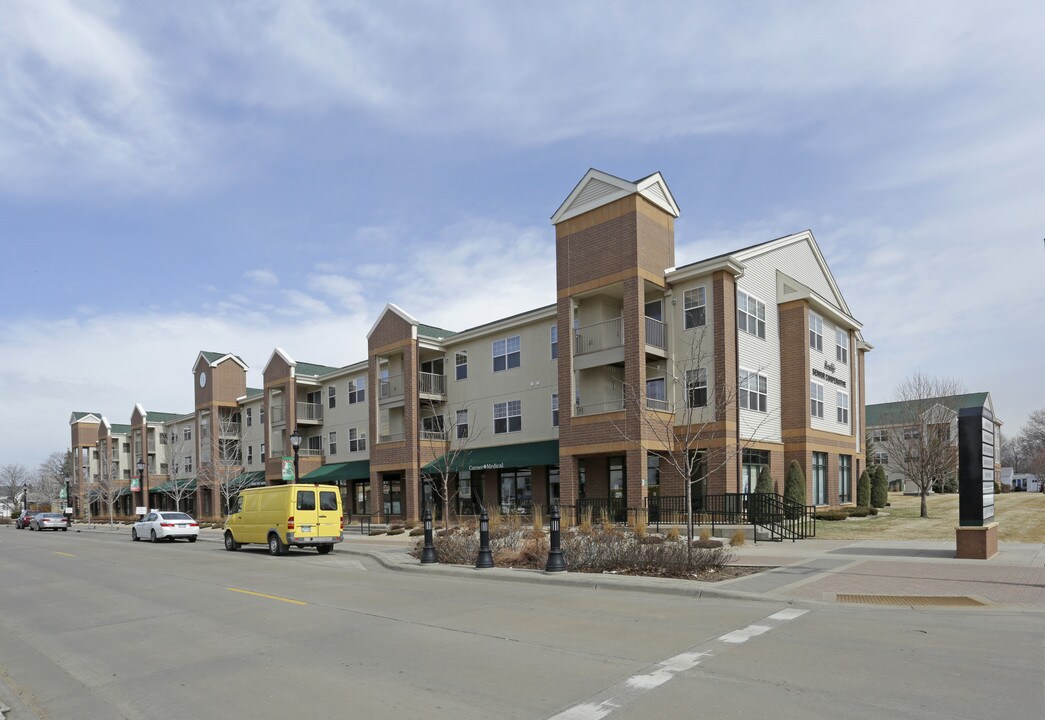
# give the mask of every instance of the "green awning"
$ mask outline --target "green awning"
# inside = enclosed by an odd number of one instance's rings
[[[260,487],[266,484],[263,471],[254,471],[252,472],[244,472],[228,481],[226,484],[232,491],[237,492],[245,488],[254,487]]]
[[[464,470],[478,470],[559,465],[559,444],[557,440],[549,440],[529,443],[469,449],[448,453],[424,467],[422,471],[430,473],[443,471],[447,467],[452,473]]]
[[[150,493],[158,492],[163,493],[175,492],[177,490],[189,492],[195,491],[197,484],[195,478],[185,479],[187,478],[169,480],[159,485],[149,489]]]
[[[301,477],[302,482],[322,484],[337,484],[346,481],[368,479],[370,475],[369,460],[348,462],[327,464]]]

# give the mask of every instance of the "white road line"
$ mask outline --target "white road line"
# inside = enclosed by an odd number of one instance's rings
[[[721,652],[724,643],[736,645],[763,634],[786,622],[803,616],[808,610],[785,609],[767,617],[757,623],[732,631],[684,652],[671,657],[652,666],[645,672],[628,677],[592,697],[553,716],[548,720],[602,720],[614,711],[625,707],[636,700],[641,695],[663,685],[678,675],[694,668],[706,658],[713,656],[716,648]]]

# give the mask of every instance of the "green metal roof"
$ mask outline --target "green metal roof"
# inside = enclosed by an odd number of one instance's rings
[[[224,357],[228,356],[232,356],[244,365],[247,365],[240,357],[231,353],[221,353],[205,351],[201,351],[201,354],[207,362],[212,364]]]
[[[196,490],[197,482],[195,478],[190,479],[175,479],[169,480],[159,485],[149,489],[149,493],[159,493],[174,492],[177,487],[184,491],[191,492]]]
[[[295,371],[296,375],[304,375],[317,377],[329,374],[340,369],[340,368],[302,362],[297,362]]]
[[[264,390],[260,388],[251,388],[247,387],[246,390],[246,397],[251,398],[263,395]]]
[[[982,407],[987,403],[988,392],[981,392],[921,400],[901,401],[866,405],[866,423],[868,427],[902,424],[909,421],[910,416],[920,406],[937,403],[956,411],[963,408],[976,407]]]
[[[557,440],[526,443],[470,449],[445,455],[423,467],[424,472],[441,472],[445,468],[452,472],[463,470],[475,470],[513,468],[543,465],[559,465],[559,444]]]
[[[451,337],[457,334],[455,331],[451,331],[433,326],[419,323],[418,326],[418,334],[427,337],[439,339],[443,339]]]
[[[77,420],[81,419],[89,415],[92,415],[96,417],[101,418],[103,414],[96,412],[90,412],[74,411],[73,414],[74,419]]]
[[[130,434],[132,426],[128,424],[110,424],[111,433]]]
[[[232,490],[237,491],[251,487],[260,487],[265,485],[266,483],[263,471],[254,471],[252,472],[245,472],[233,478],[226,483]]]
[[[152,423],[165,423],[184,416],[188,413],[177,413],[155,412],[147,412],[147,422]]]
[[[342,481],[368,479],[370,475],[369,464],[368,460],[327,464],[302,477],[301,481],[321,484],[332,483],[337,483]]]

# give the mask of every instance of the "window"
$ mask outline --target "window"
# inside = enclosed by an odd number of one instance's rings
[[[366,450],[366,437],[365,433],[359,432],[355,428],[348,430],[349,446],[349,452],[358,452]]]
[[[888,453],[884,451],[876,451],[873,455],[873,460],[875,464],[880,465],[888,465],[889,460],[888,457]]]
[[[836,358],[838,362],[848,364],[849,342],[848,333],[842,329],[836,329]]]
[[[328,388],[328,408],[333,410],[336,406],[336,389],[333,385]]]
[[[519,367],[521,363],[521,340],[520,336],[513,336],[508,338],[494,341],[492,345],[493,367],[493,371],[497,372]]]
[[[315,454],[322,454],[323,450],[323,440],[322,436],[313,436],[308,438],[307,439],[307,444],[308,450]]]
[[[872,442],[883,442],[887,440],[888,432],[885,430],[872,430]]]
[[[847,503],[852,501],[852,457],[847,455],[839,455],[839,503]]]
[[[184,472],[188,473],[192,472],[192,457],[187,455],[184,459]]]
[[[311,490],[305,491],[300,489],[297,493],[296,509],[303,511],[312,511],[316,510],[316,501],[315,492]]]
[[[558,394],[553,394],[551,401],[552,419],[552,423],[553,427],[558,427],[559,423],[559,405]]]
[[[920,432],[918,428],[904,428],[903,432],[903,436],[904,440],[914,440],[920,438]]]
[[[494,421],[494,434],[500,434],[521,431],[521,401],[516,400],[499,403],[495,403],[493,407]]]
[[[130,453],[130,443],[125,441],[122,445],[122,451],[125,455]]]
[[[740,383],[739,399],[741,408],[765,412],[767,408],[768,382],[766,376],[741,369],[739,373]]]
[[[813,480],[814,505],[827,505],[827,454],[822,452],[814,452],[812,458]]]
[[[821,383],[811,382],[810,387],[810,412],[812,417],[820,418],[824,418],[824,387]]]
[[[557,326],[553,324],[550,328],[550,331],[551,359],[558,359],[558,341]]]
[[[184,440],[188,441],[192,439],[192,429],[190,425],[185,425],[183,432]]]
[[[159,433],[159,440],[161,445],[166,445],[168,441],[168,434],[163,432]]]
[[[849,397],[848,393],[842,392],[836,392],[837,416],[837,422],[841,424],[849,424]]]
[[[467,378],[468,374],[468,359],[466,350],[464,351],[455,353],[456,379],[459,380],[463,380]]]
[[[263,403],[259,408],[259,423],[264,425],[265,421],[265,407]]]
[[[249,465],[253,464],[253,446],[249,445],[247,449],[247,464]]]
[[[706,290],[704,285],[696,288],[685,290],[683,295],[684,303],[684,329],[689,329],[706,325]]]
[[[809,340],[810,348],[820,351],[823,351],[823,322],[821,317],[814,313],[810,312],[809,317]]]
[[[708,402],[707,385],[707,370],[704,368],[686,370],[687,406],[692,408],[699,407],[706,407]]]
[[[348,400],[349,404],[353,404],[365,402],[366,396],[366,377],[362,377],[349,381],[348,388]]]
[[[264,463],[266,459],[266,447],[265,443],[260,443],[260,463]]]
[[[337,452],[337,441],[336,432],[329,432],[328,445],[330,455],[335,455]]]
[[[766,335],[765,323],[766,311],[764,303],[742,291],[738,291],[737,296],[738,327],[742,331],[760,338],[765,339]]]
[[[748,448],[743,450],[742,455],[742,478],[741,488],[743,493],[747,493],[754,492],[757,487],[758,478],[763,467],[769,468],[770,464],[770,452],[767,450],[757,450]]]
[[[436,437],[441,437],[444,431],[444,416],[440,415],[427,416],[422,418],[422,429],[425,436],[429,438]]]
[[[246,426],[251,428],[252,424],[252,408],[246,408],[245,412],[246,414]]]
[[[646,482],[648,490],[648,494],[652,496],[658,496],[660,483],[660,457],[652,453],[647,453],[647,459]]]
[[[458,439],[463,439],[469,437],[469,426],[468,409],[456,411],[456,435]]]
[[[665,378],[651,378],[646,380],[646,388],[647,406],[652,409],[667,411],[669,408],[666,397],[666,382]]]

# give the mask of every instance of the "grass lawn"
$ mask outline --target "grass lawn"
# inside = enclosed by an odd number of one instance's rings
[[[872,540],[954,540],[958,517],[959,494],[931,495],[927,498],[928,518],[919,518],[920,497],[889,493],[889,507],[880,509],[878,516],[840,521],[816,521],[816,537],[822,539]],[[1020,492],[996,495],[995,519],[998,523],[999,542],[1045,543],[1045,494]]]

